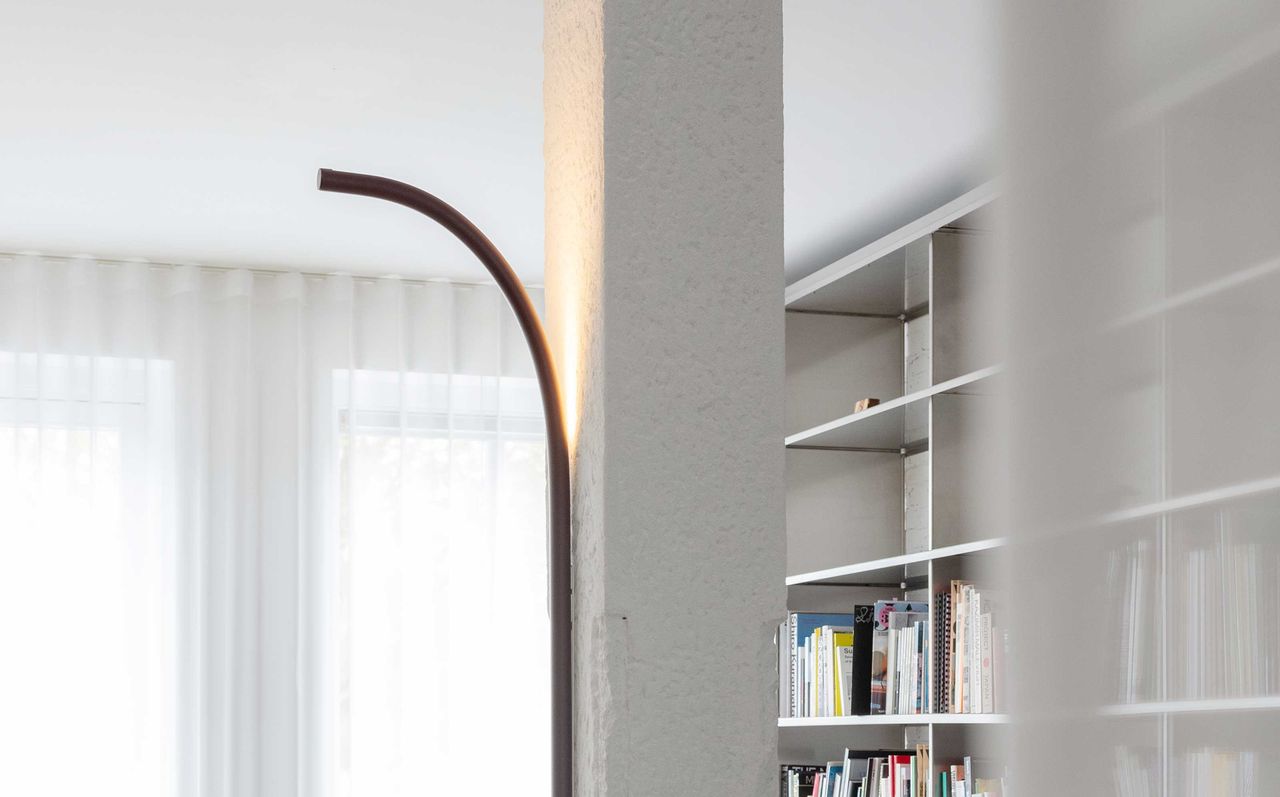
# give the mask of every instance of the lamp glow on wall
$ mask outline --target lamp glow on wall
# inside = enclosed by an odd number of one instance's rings
[[[543,326],[519,278],[496,246],[470,221],[450,205],[431,194],[404,183],[383,177],[325,169],[318,171],[318,188],[322,191],[367,196],[403,205],[434,220],[465,244],[490,273],[515,314],[531,354],[541,394],[546,430],[548,491],[548,509],[552,711],[551,715],[552,797],[572,797],[572,659],[570,581],[570,461],[565,421],[555,365]]]

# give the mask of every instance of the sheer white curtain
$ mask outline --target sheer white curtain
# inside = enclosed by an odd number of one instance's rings
[[[22,257],[0,260],[0,633],[0,792],[49,795],[103,793],[216,797],[432,794],[479,791],[498,781],[534,794],[546,789],[548,698],[543,434],[536,386],[520,334],[496,288]]]

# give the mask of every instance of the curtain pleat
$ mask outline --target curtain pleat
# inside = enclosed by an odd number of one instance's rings
[[[210,797],[392,795],[472,790],[491,760],[493,723],[500,716],[516,750],[506,757],[536,794],[546,781],[545,455],[537,390],[526,349],[495,287],[424,283],[22,257],[0,260],[0,540],[0,613],[13,654],[0,661],[1,738],[19,740],[0,776],[1,792],[32,779],[42,793],[118,793]]]

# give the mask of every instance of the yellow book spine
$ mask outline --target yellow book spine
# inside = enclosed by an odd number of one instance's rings
[[[848,708],[845,704],[845,694],[844,685],[846,678],[850,677],[851,673],[846,672],[847,666],[842,663],[842,649],[851,648],[853,644],[853,634],[846,632],[837,632],[833,634],[832,649],[832,662],[830,671],[833,676],[833,680],[835,716],[847,716]]]

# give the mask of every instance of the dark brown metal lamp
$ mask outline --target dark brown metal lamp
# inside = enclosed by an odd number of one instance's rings
[[[572,797],[572,657],[570,579],[570,469],[567,434],[554,362],[543,326],[519,278],[499,250],[472,222],[451,206],[431,194],[405,183],[372,175],[320,169],[317,187],[322,191],[367,196],[403,205],[433,219],[465,244],[491,274],[515,314],[531,353],[540,388],[546,428],[549,511],[549,546],[552,720],[552,797]]]

